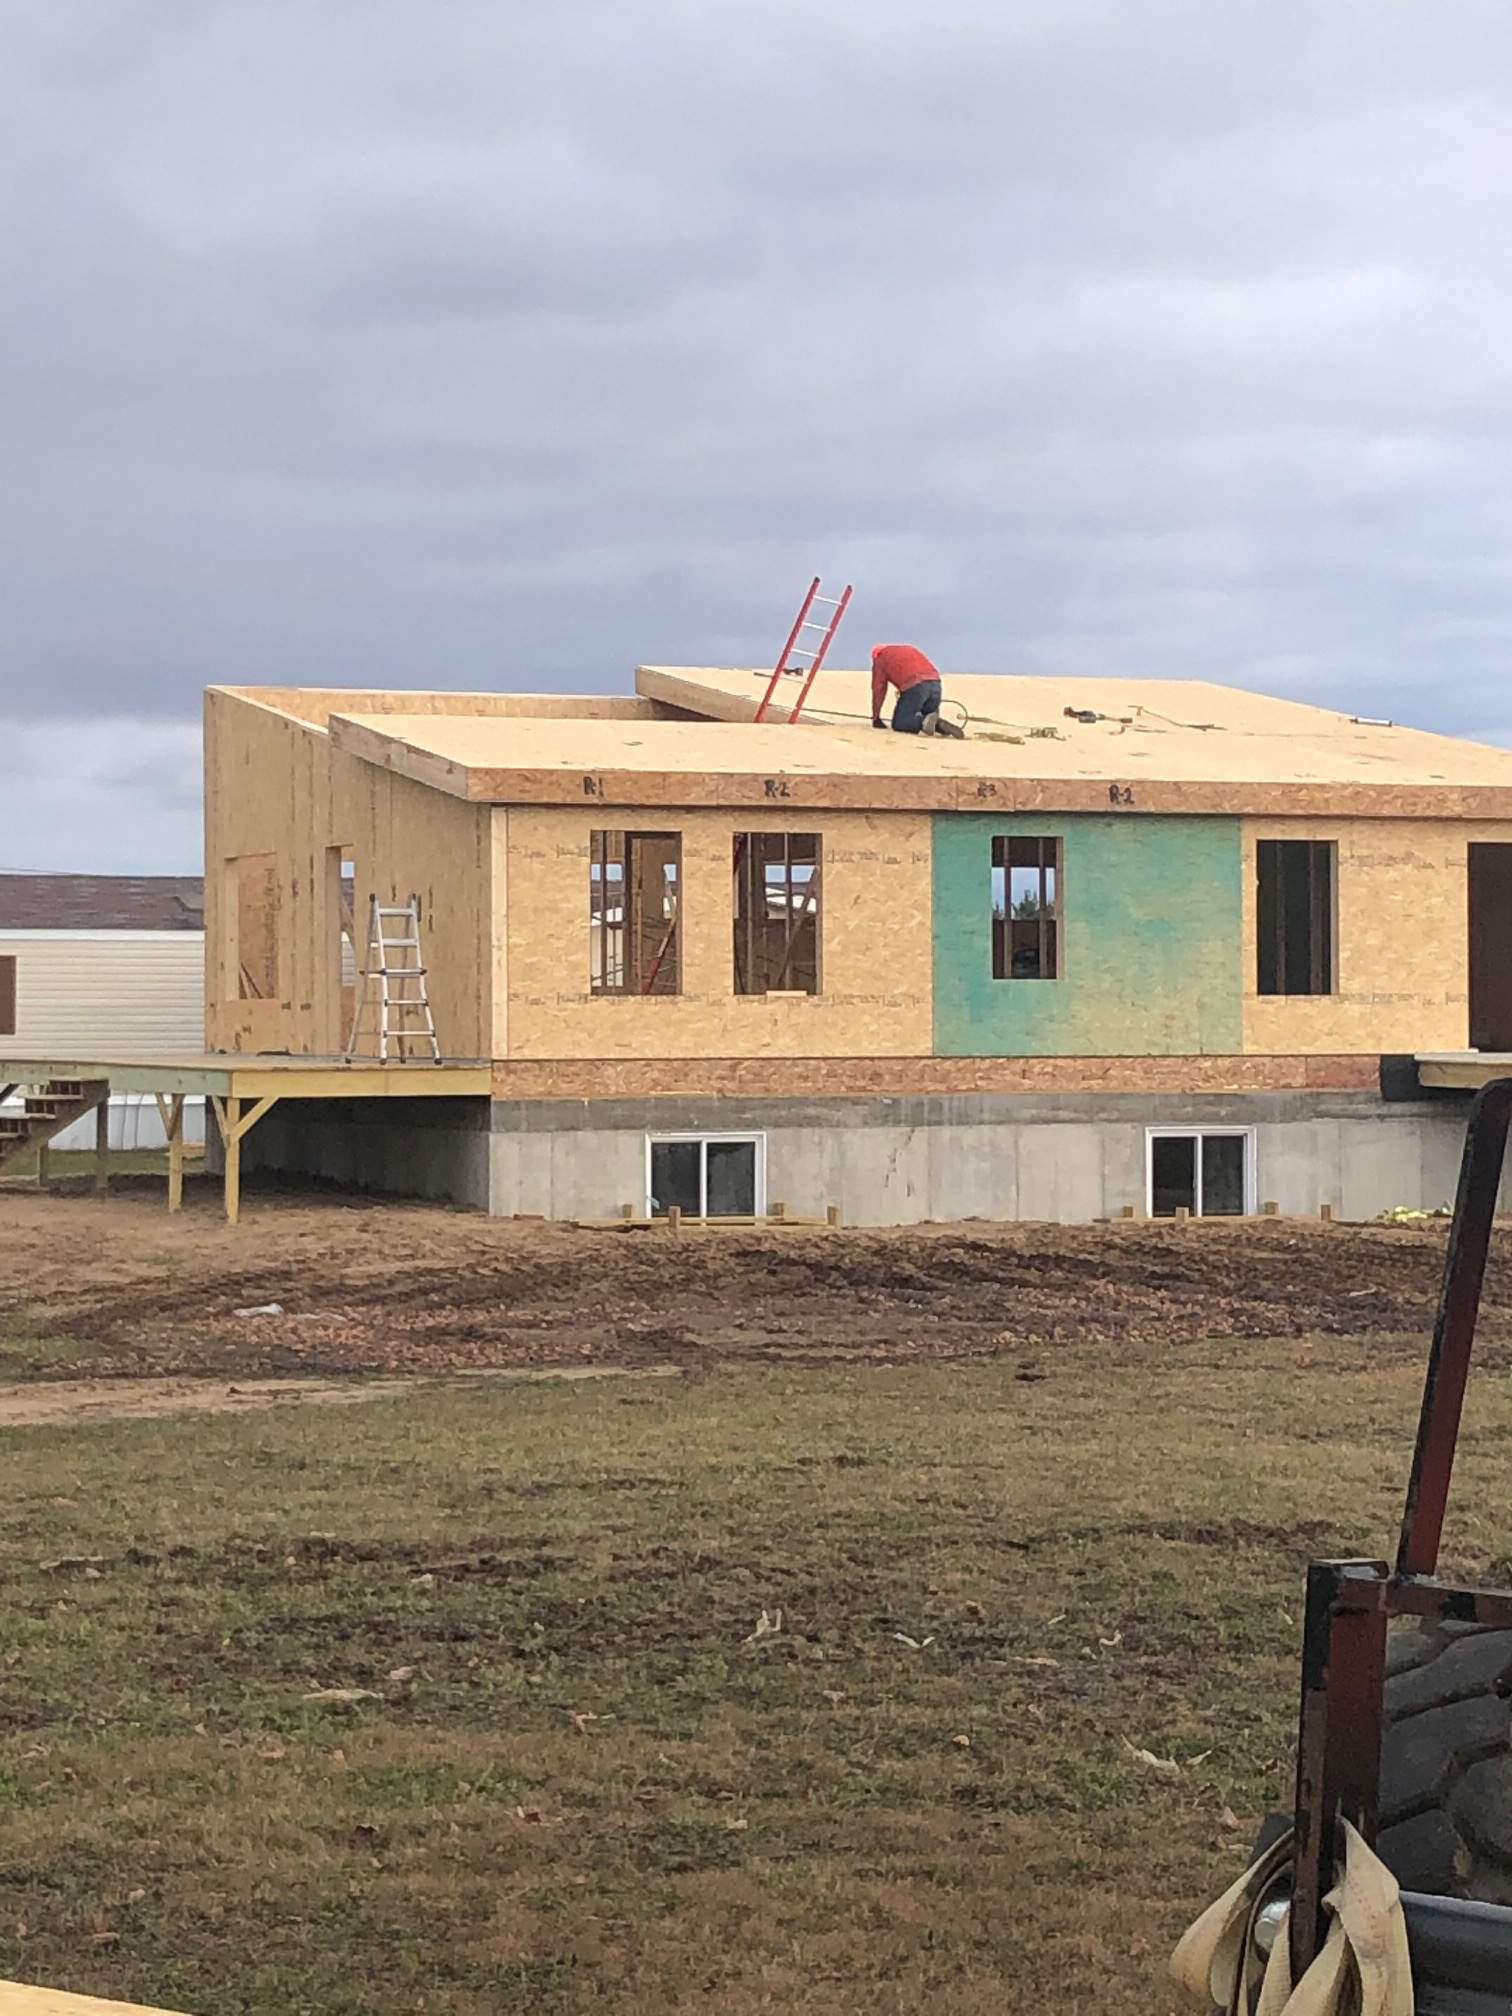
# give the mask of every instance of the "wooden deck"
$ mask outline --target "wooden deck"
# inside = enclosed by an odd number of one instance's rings
[[[1512,1053],[1468,1051],[1447,1053],[1420,1053],[1415,1058],[1420,1084],[1426,1089],[1476,1090],[1492,1080],[1512,1077]]]
[[[234,1224],[239,1216],[241,1141],[281,1099],[488,1098],[491,1091],[491,1067],[487,1062],[393,1063],[325,1057],[294,1057],[260,1053],[205,1052],[158,1058],[124,1057],[22,1057],[0,1052],[0,1097],[16,1088],[37,1088],[61,1081],[98,1090],[97,1112],[103,1117],[110,1092],[155,1095],[168,1139],[168,1209],[181,1207],[183,1158],[182,1117],[186,1097],[204,1097],[214,1109],[224,1148],[223,1189],[226,1219]],[[108,1189],[108,1136],[103,1123],[97,1129],[96,1188]]]

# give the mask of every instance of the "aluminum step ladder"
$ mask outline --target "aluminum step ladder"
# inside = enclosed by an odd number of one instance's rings
[[[404,905],[382,905],[375,894],[369,902],[368,960],[362,975],[362,989],[346,1053],[349,1059],[359,1058],[364,1033],[375,1037],[379,1062],[413,1062],[410,1045],[424,1046],[421,1061],[440,1062],[440,1051],[427,989],[427,970],[422,961],[418,898],[413,897]]]
[[[837,599],[820,595],[821,578],[815,577],[807,593],[756,711],[755,721],[763,721],[780,681],[785,677],[802,677],[803,683],[787,715],[788,724],[797,721],[854,591],[848,584]],[[832,612],[828,619],[811,620],[811,611],[827,609]],[[805,644],[798,641],[805,636],[817,637],[817,643]]]

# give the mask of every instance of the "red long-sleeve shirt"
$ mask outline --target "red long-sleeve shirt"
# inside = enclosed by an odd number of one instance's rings
[[[894,686],[900,693],[925,681],[940,678],[938,670],[922,651],[908,644],[882,644],[874,647],[872,655],[872,715],[875,720],[880,717],[888,685]]]

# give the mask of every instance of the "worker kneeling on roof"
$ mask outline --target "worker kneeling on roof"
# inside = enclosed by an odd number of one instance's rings
[[[960,738],[963,729],[941,717],[942,685],[938,670],[923,652],[908,644],[883,644],[875,646],[872,653],[872,699],[873,727],[884,728],[882,709],[889,685],[897,690],[891,723],[893,731],[911,734],[940,734]]]

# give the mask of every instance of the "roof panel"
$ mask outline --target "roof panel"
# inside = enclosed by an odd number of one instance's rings
[[[374,763],[475,802],[566,803],[587,799],[646,806],[792,802],[898,809],[1091,809],[1108,803],[1165,811],[1512,817],[1512,752],[1202,682],[1088,680],[962,675],[946,679],[946,694],[970,717],[966,741],[878,734],[870,726],[868,673],[824,671],[801,721],[752,720],[768,675],[757,671],[641,668],[636,679],[642,696],[705,718],[633,720],[387,712],[334,715],[331,732],[340,745]]]

